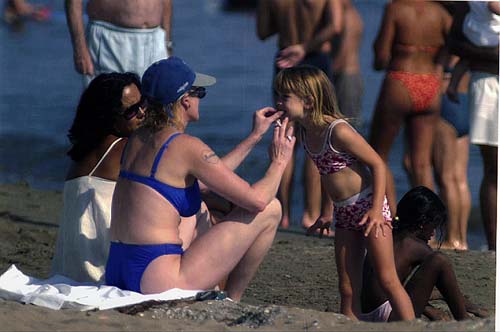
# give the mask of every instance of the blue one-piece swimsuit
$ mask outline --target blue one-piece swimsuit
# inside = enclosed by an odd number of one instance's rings
[[[165,255],[182,255],[183,251],[182,246],[178,244],[163,244],[141,245],[121,243],[112,241],[111,244],[105,273],[106,285],[115,286],[121,289],[129,290],[137,292],[141,292],[140,285],[143,273],[152,260],[160,256]],[[158,192],[175,207],[181,216],[188,217],[197,213],[201,205],[201,199],[199,186],[196,180],[192,186],[185,188],[177,188],[161,182],[154,178],[157,170],[158,164],[164,152],[172,140],[181,133],[177,133],[170,136],[160,149],[155,159],[152,167],[150,176],[148,177],[122,170],[119,177],[132,181],[138,182],[151,187]]]

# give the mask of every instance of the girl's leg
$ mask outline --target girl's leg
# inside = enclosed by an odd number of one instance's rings
[[[228,295],[236,301],[240,300],[244,290],[254,275],[257,269],[271,245],[281,218],[281,206],[277,200],[273,200],[264,211],[257,214],[252,214],[247,211],[237,207],[226,216],[223,220],[212,227],[203,235],[195,239],[183,256],[173,255],[166,255],[158,257],[149,264],[144,273],[141,282],[141,292],[146,293],[157,293],[171,288],[192,289],[206,289],[214,287],[221,280],[229,274],[226,288]]]
[[[340,313],[344,314],[352,319],[356,320],[361,311],[361,298],[362,278],[363,266],[365,251],[363,235],[361,232],[357,231],[348,230],[340,228],[336,228],[335,245],[335,254],[339,283],[339,289],[341,298],[340,309]]]
[[[288,228],[290,223],[290,203],[292,195],[293,190],[293,179],[295,163],[296,153],[296,149],[294,149],[294,153],[283,174],[278,191],[277,197],[281,204],[282,208],[282,213],[281,224],[280,224],[282,228]]]
[[[460,227],[459,220],[461,212],[460,200],[458,187],[456,167],[457,160],[457,142],[455,129],[443,119],[439,118],[436,127],[434,144],[433,149],[433,162],[436,179],[440,189],[440,194],[447,208],[448,218],[446,225],[446,236],[441,248],[448,249],[455,249],[461,247]]]
[[[468,318],[465,305],[465,300],[461,292],[451,263],[447,257],[439,252],[435,252],[427,257],[422,263],[410,279],[405,287],[412,301],[416,317],[420,317],[424,310],[430,298],[434,285],[438,288],[448,305],[455,319],[460,320]]]
[[[467,173],[469,154],[469,135],[457,138],[457,150],[456,159],[457,178],[459,195],[460,205],[459,225],[460,233],[460,242],[461,244],[459,249],[468,250],[467,235],[468,222],[471,209],[471,195],[468,180]]]
[[[304,211],[301,223],[303,227],[307,228],[314,224],[319,217],[320,216],[322,195],[321,190],[321,178],[318,170],[313,161],[305,153],[304,162],[303,182],[304,188]]]
[[[382,288],[387,295],[393,311],[391,315],[396,320],[411,320],[415,318],[413,307],[410,298],[400,282],[396,269],[394,260],[393,245],[392,230],[387,227],[385,231],[386,236],[380,235],[375,238],[375,232],[370,232],[367,238],[367,252],[373,265],[375,273]]]
[[[387,167],[387,175],[386,194],[392,214],[396,215],[397,196],[393,176],[388,163],[391,148],[394,141],[399,132],[404,116],[411,108],[411,103],[408,93],[400,83],[390,78],[386,77],[382,86],[372,121],[370,133],[369,143],[385,162]]]

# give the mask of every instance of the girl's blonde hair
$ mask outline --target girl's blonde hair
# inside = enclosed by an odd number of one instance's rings
[[[289,93],[293,93],[300,98],[313,103],[309,113],[310,119],[314,125],[322,126],[329,123],[325,120],[327,116],[337,119],[346,117],[340,111],[337,103],[337,99],[331,82],[324,72],[317,68],[312,66],[303,65],[295,67],[284,69],[278,73],[274,81],[274,91],[279,95],[284,95]]]

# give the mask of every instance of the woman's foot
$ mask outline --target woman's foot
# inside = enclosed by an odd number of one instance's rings
[[[289,227],[289,216],[284,214],[283,215],[280,223],[280,227],[284,229],[288,229]]]
[[[440,249],[451,250],[456,250],[463,251],[468,250],[468,245],[460,242],[461,241],[445,241],[441,244]]]

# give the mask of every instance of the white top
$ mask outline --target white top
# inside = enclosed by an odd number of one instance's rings
[[[111,203],[116,182],[93,176],[95,171],[111,150],[122,138],[118,138],[110,146],[93,169],[88,175],[65,181],[63,196],[64,207],[62,219],[59,228],[55,252],[52,262],[51,275],[60,274],[80,282],[99,282],[104,283],[104,272],[109,250],[109,232],[111,216]]]
[[[468,2],[470,9],[464,20],[462,29],[464,34],[474,45],[479,46],[493,47],[499,45],[500,23],[500,16],[494,13],[489,10],[487,1],[470,1]]]

